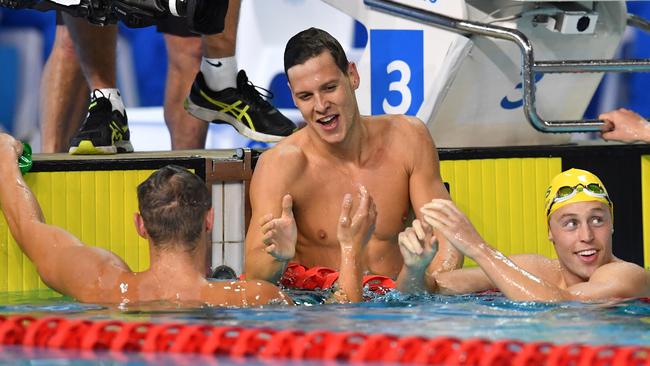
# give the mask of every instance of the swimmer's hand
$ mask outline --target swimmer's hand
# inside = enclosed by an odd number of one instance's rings
[[[341,253],[340,274],[338,280],[338,286],[343,297],[339,296],[339,301],[359,302],[363,300],[362,284],[363,266],[362,257],[365,247],[374,231],[377,214],[377,210],[374,202],[368,191],[364,186],[359,186],[359,204],[355,211],[354,216],[352,214],[353,199],[351,194],[345,194],[343,200],[337,230],[337,238],[340,245]]]
[[[297,228],[292,209],[292,199],[291,195],[287,194],[282,199],[282,212],[280,218],[275,218],[272,214],[268,214],[262,218],[260,223],[263,236],[263,242],[266,246],[265,251],[278,260],[283,261],[287,261],[291,259],[295,256],[295,248],[297,240]]]
[[[417,219],[413,221],[412,226],[406,229],[398,235],[399,248],[404,260],[404,264],[410,271],[419,271],[424,272],[434,257],[438,250],[438,243],[437,239],[433,233],[433,228],[425,222]]]
[[[23,149],[22,143],[10,135],[4,133],[0,133],[0,155],[2,159],[6,159],[12,163],[16,167],[16,162],[18,158],[22,155]]]
[[[472,259],[476,253],[485,242],[468,219],[455,205],[452,201],[441,199],[434,199],[422,207],[421,211],[424,215],[424,221],[443,234],[448,241],[461,252]]]
[[[637,141],[646,141],[650,142],[650,123],[638,114],[628,109],[621,108],[616,110],[601,114],[598,118],[606,122],[601,128],[601,135],[604,140],[614,140],[629,143]]]
[[[353,202],[352,195],[348,193],[344,195],[337,231],[337,238],[343,252],[351,250],[361,251],[365,246],[374,232],[377,215],[377,211],[376,206],[371,196],[365,187],[361,186],[359,189],[359,205],[351,218]]]

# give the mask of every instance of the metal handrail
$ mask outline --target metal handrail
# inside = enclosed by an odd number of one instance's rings
[[[526,117],[533,127],[539,131],[556,133],[587,132],[599,131],[604,121],[591,119],[579,120],[567,120],[547,121],[540,117],[536,109],[536,104],[534,76],[536,72],[541,73],[615,72],[650,72],[650,59],[636,60],[583,60],[543,61],[535,62],[533,46],[528,37],[518,30],[488,24],[449,17],[441,14],[398,3],[390,0],[364,0],[364,4],[372,8],[385,13],[416,21],[463,35],[480,35],[507,40],[516,44],[520,49],[522,56],[522,78],[523,108]],[[637,16],[628,15],[628,24],[650,32],[650,23]]]
[[[628,14],[627,25],[635,27],[640,29],[646,32],[650,33],[650,22],[649,22],[643,18],[633,14]]]

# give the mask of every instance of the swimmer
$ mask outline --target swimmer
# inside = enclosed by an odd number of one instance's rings
[[[638,265],[624,261],[614,256],[612,250],[613,216],[613,205],[603,184],[597,176],[585,170],[570,169],[555,176],[546,192],[545,209],[548,226],[548,236],[555,249],[558,259],[552,259],[533,254],[514,255],[508,258],[484,241],[465,215],[452,202],[445,200],[434,200],[423,207],[425,228],[408,228],[400,238],[401,249],[409,258],[412,276],[423,276],[422,263],[430,260],[426,249],[431,247],[431,226],[435,227],[459,250],[478,264],[479,268],[466,268],[439,274],[427,289],[431,292],[446,294],[469,293],[497,288],[511,300],[552,302],[563,301],[587,301],[644,297],[650,296],[650,274]],[[412,292],[425,290],[420,282],[405,290]]]
[[[629,143],[641,141],[650,143],[650,123],[638,114],[628,109],[620,109],[604,113],[598,117],[606,122],[601,129],[601,135],[604,140],[614,140]]]
[[[137,187],[139,211],[133,215],[136,231],[149,242],[150,268],[142,272],[134,273],[119,256],[105,249],[86,245],[70,233],[58,227],[46,224],[39,204],[22,177],[17,162],[24,146],[8,134],[0,134],[0,204],[10,231],[20,248],[34,264],[42,280],[52,289],[83,302],[118,304],[164,301],[192,304],[200,303],[215,306],[257,306],[270,303],[291,304],[291,300],[275,286],[265,281],[210,282],[205,277],[208,271],[207,256],[214,219],[211,197],[204,182],[186,169],[171,164],[158,170]],[[361,299],[360,266],[356,263],[374,226],[375,210],[369,195],[356,204],[354,211],[352,195],[345,195],[337,232],[346,265],[342,265],[340,288],[334,296],[341,301],[357,301]]]
[[[355,192],[361,187],[374,197],[378,215],[376,227],[361,258],[366,273],[396,278],[403,267],[396,236],[408,225],[413,213],[421,218],[420,207],[434,198],[451,199],[442,182],[436,148],[425,124],[415,117],[400,115],[361,116],[355,94],[360,82],[360,77],[355,64],[349,61],[337,40],[323,30],[311,28],[292,36],[285,49],[284,65],[293,99],[306,122],[305,126],[262,154],[253,173],[250,192],[252,216],[246,239],[245,272],[247,277],[277,282],[291,261],[307,267],[323,266],[337,269],[342,260],[336,233],[339,202],[346,192]],[[432,272],[447,271],[458,267],[463,262],[460,253],[443,239],[439,244],[439,250],[428,268]],[[265,226],[273,222],[283,229],[275,232],[273,246],[266,234]]]

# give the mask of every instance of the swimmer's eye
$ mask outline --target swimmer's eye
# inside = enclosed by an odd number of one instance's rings
[[[593,225],[601,226],[604,222],[604,218],[601,216],[593,216],[590,220]]]
[[[567,220],[562,222],[561,225],[563,228],[570,229],[574,229],[577,227],[578,223],[576,219],[569,219]]]
[[[298,95],[297,98],[302,101],[306,101],[310,99],[311,98],[311,94],[300,94],[302,95]]]

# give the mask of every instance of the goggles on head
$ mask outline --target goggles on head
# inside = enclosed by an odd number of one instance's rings
[[[582,192],[589,196],[599,198],[604,198],[608,203],[611,207],[611,202],[605,190],[601,185],[597,183],[593,183],[585,184],[580,183],[574,186],[563,186],[557,189],[557,193],[550,204],[547,210],[547,216],[549,216],[554,204],[566,201],[574,197],[577,193]]]

